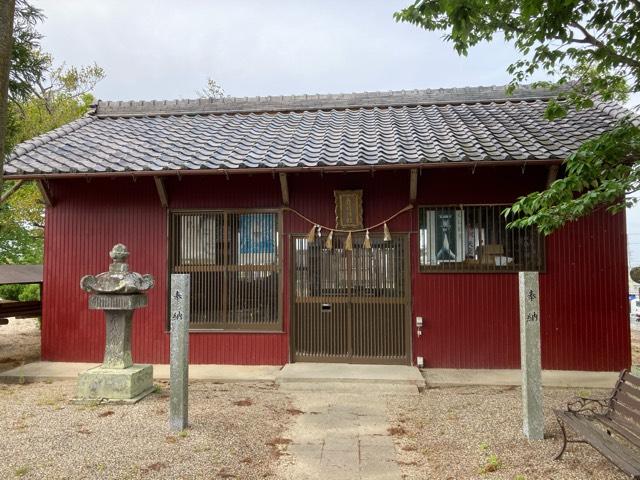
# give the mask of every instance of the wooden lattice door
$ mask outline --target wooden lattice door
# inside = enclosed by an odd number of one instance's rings
[[[363,247],[364,237],[354,236],[352,250],[344,250],[345,236],[333,237],[333,249],[325,249],[323,239],[309,244],[305,238],[295,238],[293,242],[292,347],[292,361],[398,364],[408,364],[410,360],[410,331],[409,327],[410,291],[408,252],[408,242],[406,236],[394,235],[391,241],[383,241],[382,236],[371,236],[371,249]]]

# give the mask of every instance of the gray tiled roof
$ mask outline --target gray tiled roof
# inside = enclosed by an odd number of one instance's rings
[[[597,103],[594,108],[571,113],[560,121],[548,122],[542,116],[551,92],[523,88],[509,98],[502,87],[476,87],[471,88],[359,94],[268,97],[142,102],[100,102],[92,114],[17,146],[6,163],[5,172],[10,176],[108,172],[260,168],[319,167],[519,160],[524,161],[564,159],[583,142],[609,129],[624,112],[623,108],[613,104]]]

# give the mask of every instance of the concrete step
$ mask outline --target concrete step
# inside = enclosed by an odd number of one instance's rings
[[[339,383],[348,384],[377,384],[389,386],[411,386],[422,390],[425,386],[425,381],[419,370],[415,367],[400,365],[372,365],[329,363],[295,363],[285,365],[276,376],[276,383],[282,385],[296,383],[308,383],[319,384],[328,383],[335,384]]]
[[[278,385],[279,390],[286,392],[312,392],[332,394],[349,394],[360,395],[364,394],[369,396],[402,395],[418,395],[420,392],[416,385],[406,384],[366,383],[360,382],[356,383],[334,382],[325,381],[319,382],[286,382]]]

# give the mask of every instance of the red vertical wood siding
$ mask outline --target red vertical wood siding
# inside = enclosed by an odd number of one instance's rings
[[[607,371],[628,368],[631,362],[626,243],[625,214],[612,215],[602,210],[587,218],[569,225],[549,238],[547,244],[547,272],[540,277],[542,361],[543,368],[554,369]]]
[[[42,358],[48,360],[83,361],[100,361],[103,354],[105,329],[103,313],[88,310],[88,296],[79,289],[79,280],[83,275],[99,273],[106,270],[110,261],[108,253],[115,243],[124,243],[130,251],[130,267],[134,270],[152,274],[157,283],[149,295],[150,307],[137,311],[133,335],[133,352],[137,361],[165,358],[168,351],[168,340],[160,333],[166,313],[166,278],[164,274],[166,251],[166,220],[151,181],[111,181],[107,180],[87,182],[79,179],[75,180],[51,182],[53,195],[57,203],[56,207],[47,209],[45,236],[45,260],[42,335]]]
[[[104,320],[102,312],[87,310],[87,295],[78,288],[81,275],[105,272],[109,262],[108,252],[116,242],[124,243],[130,249],[130,269],[154,275],[156,284],[149,294],[149,306],[138,311],[134,316],[133,355],[135,362],[168,363],[167,304],[167,213],[161,206],[152,178],[142,178],[134,182],[130,179],[85,181],[71,180],[51,182],[56,206],[47,210],[45,241],[45,287],[43,303],[42,358],[47,360],[70,361],[101,361],[104,347]],[[199,178],[172,179],[166,183],[171,208],[232,208],[272,207],[280,205],[278,184],[269,176],[258,177],[230,177],[208,176]],[[190,362],[195,363],[261,364],[284,364],[288,357],[288,341],[285,333],[254,334],[240,333],[192,333],[190,337]]]
[[[614,371],[630,366],[630,325],[628,312],[625,216],[599,211],[585,219],[572,223],[546,239],[546,272],[540,275],[542,367],[546,369]],[[424,318],[423,337],[417,337],[414,330],[414,356],[423,355],[427,368],[520,368],[518,292],[518,278],[516,273],[468,274],[455,273],[445,274],[419,273],[417,236],[412,236],[413,314]],[[507,203],[530,191],[543,188],[546,177],[546,169],[529,167],[523,172],[519,169],[495,168],[480,168],[473,174],[466,170],[424,172],[419,181],[419,203],[427,205]],[[418,228],[417,216],[414,216],[414,229]]]
[[[143,273],[153,273],[157,284],[150,294],[148,307],[136,313],[133,344],[134,361],[164,363],[168,362],[167,306],[167,217],[150,178],[141,178],[134,182],[130,179],[106,180],[60,180],[51,182],[56,206],[47,210],[45,241],[45,288],[43,307],[42,358],[47,360],[100,361],[104,342],[104,322],[101,312],[88,312],[86,295],[79,290],[79,277],[104,271],[109,261],[107,253],[115,242],[125,243],[131,251],[131,268]],[[547,239],[547,271],[541,278],[543,368],[590,370],[617,370],[630,364],[628,305],[626,298],[626,245],[623,216],[599,213],[566,228]],[[518,368],[519,362],[517,274],[420,274],[417,256],[418,209],[400,216],[388,224],[392,232],[411,232],[413,316],[422,315],[425,320],[424,336],[418,338],[413,330],[413,358],[423,356],[428,367],[459,368]],[[333,189],[363,189],[365,225],[377,223],[408,204],[409,171],[386,172],[337,174],[301,173],[288,175],[291,206],[316,221],[330,226],[335,224]],[[440,169],[424,171],[419,177],[418,204],[506,203],[545,184],[546,168],[483,167],[475,169]],[[190,359],[193,363],[282,364],[289,360],[289,242],[291,233],[307,233],[311,226],[291,213],[284,213],[283,274],[283,333],[191,333]],[[230,175],[171,178],[166,183],[171,209],[221,208],[278,208],[282,203],[277,175]]]

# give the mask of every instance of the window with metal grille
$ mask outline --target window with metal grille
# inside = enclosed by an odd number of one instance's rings
[[[191,273],[191,329],[258,330],[281,330],[281,291],[280,214],[273,211],[202,211],[184,212],[172,212],[170,219],[170,273]]]
[[[540,271],[544,270],[544,240],[534,227],[522,229],[506,229],[508,221],[501,213],[507,205],[492,205],[490,206],[454,206],[420,207],[419,212],[419,249],[420,269],[424,272],[446,271],[451,272],[469,272]]]

